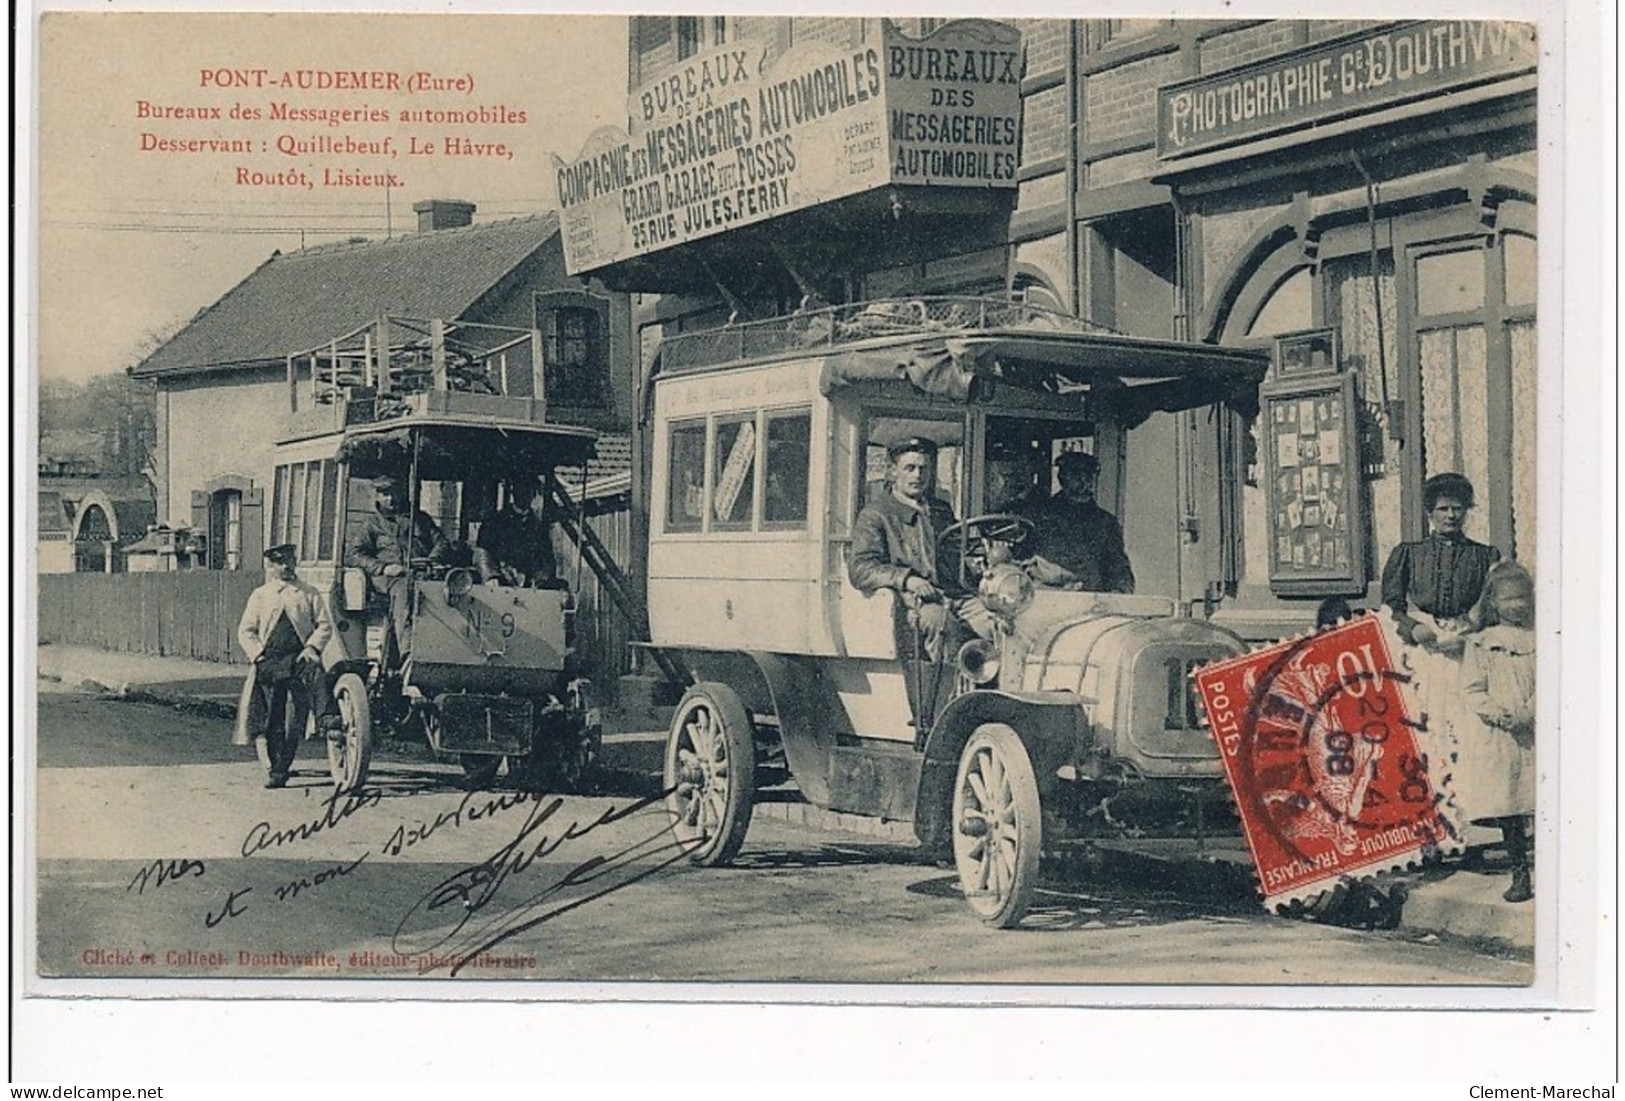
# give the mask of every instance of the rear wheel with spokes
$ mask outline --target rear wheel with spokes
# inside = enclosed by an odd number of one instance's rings
[[[688,690],[676,709],[668,737],[664,773],[668,809],[676,835],[689,849],[690,861],[703,866],[724,865],[738,853],[748,829],[755,799],[755,753],[751,718],[736,693],[723,684],[703,682]]]

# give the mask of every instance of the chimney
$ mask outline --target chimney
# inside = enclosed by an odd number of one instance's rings
[[[417,215],[418,221],[417,228],[420,233],[444,229],[471,226],[476,206],[472,203],[460,200],[444,199],[429,199],[414,203],[413,210]]]

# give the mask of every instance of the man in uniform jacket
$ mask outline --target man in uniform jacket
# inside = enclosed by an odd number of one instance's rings
[[[407,599],[407,576],[411,562],[419,558],[442,563],[450,559],[451,548],[438,527],[424,511],[411,511],[407,487],[397,478],[385,474],[373,480],[375,499],[374,511],[359,526],[348,546],[348,561],[366,571],[373,588],[388,597],[394,641],[398,653],[406,653],[410,644],[410,611]]]
[[[303,731],[302,726],[290,733],[286,723],[290,701],[296,704],[296,715],[312,713],[321,717],[324,728],[334,725],[335,716],[327,715],[326,682],[320,654],[333,634],[326,598],[317,590],[299,579],[295,571],[295,547],[284,543],[264,551],[266,582],[251,593],[238,626],[237,640],[252,663],[251,686],[244,722],[250,732],[266,738],[269,763],[268,789],[285,787]]]
[[[891,465],[886,490],[861,510],[855,523],[848,575],[854,587],[867,595],[883,588],[894,590],[922,631],[926,654],[933,660],[939,659],[949,615],[947,599],[939,584],[936,551],[937,536],[956,521],[952,509],[932,494],[937,448],[932,440],[914,437],[895,442],[887,449]]]
[[[1093,455],[1081,452],[1065,452],[1056,462],[1061,491],[1048,499],[1017,511],[1035,524],[1037,552],[1075,576],[1081,591],[1133,593],[1136,581],[1124,546],[1122,530],[1117,518],[1096,503],[1095,494],[1099,463]]]

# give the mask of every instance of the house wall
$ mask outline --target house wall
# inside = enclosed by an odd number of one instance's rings
[[[75,572],[74,544],[64,535],[57,537],[41,537],[38,546],[37,572],[41,574],[62,574]]]
[[[285,369],[279,366],[159,380],[158,418],[161,462],[157,501],[162,523],[173,528],[192,525],[191,492],[204,489],[213,481],[226,475],[246,478],[255,486],[269,486],[273,464],[273,442],[288,400]]]

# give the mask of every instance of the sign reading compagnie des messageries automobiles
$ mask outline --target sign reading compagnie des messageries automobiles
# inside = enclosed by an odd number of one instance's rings
[[[554,180],[569,272],[575,274],[864,191],[892,184],[1015,188],[1019,145],[1021,50],[1019,29],[987,20],[951,22],[922,39],[909,38],[887,21],[867,21],[857,46],[806,43],[765,64],[763,44],[742,42],[688,59],[671,72],[633,92],[628,102],[631,132],[605,128],[593,133],[579,157],[568,163],[554,156]]]
[[[1167,86],[1158,92],[1158,156],[1167,160],[1375,107],[1436,94],[1496,78],[1535,70],[1537,55],[1533,25],[1506,21],[1428,21],[1391,25],[1220,74]]]

